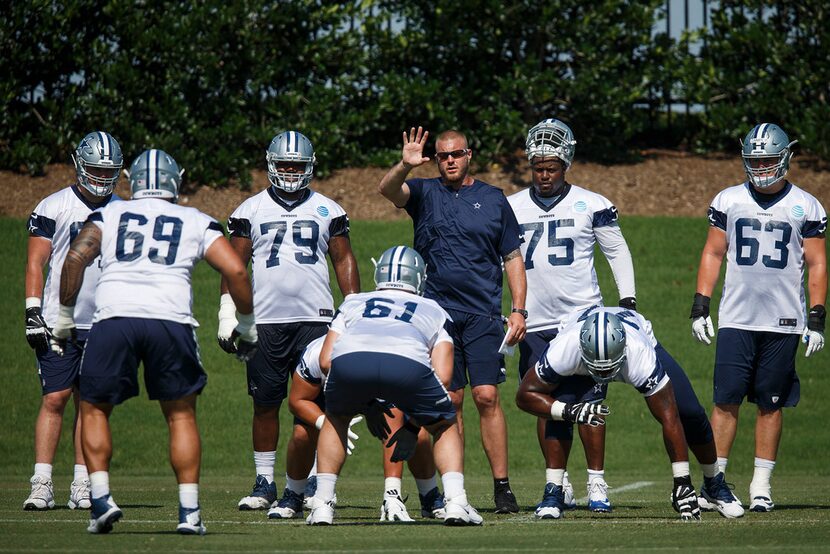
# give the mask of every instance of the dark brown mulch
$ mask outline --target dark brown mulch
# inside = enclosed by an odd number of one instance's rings
[[[568,181],[607,196],[623,214],[650,215],[703,216],[713,196],[724,187],[744,181],[744,175],[740,157],[700,156],[674,151],[650,151],[644,153],[643,161],[633,164],[608,166],[592,163],[575,162],[568,174]],[[406,218],[405,212],[398,210],[378,194],[376,187],[388,168],[351,168],[337,171],[325,179],[315,179],[311,187],[341,203],[352,219],[384,220]],[[73,166],[56,164],[48,166],[45,176],[35,178],[7,171],[0,171],[0,216],[22,218],[28,215],[41,198],[75,181]],[[223,221],[247,196],[268,187],[267,176],[264,171],[254,171],[252,192],[243,192],[234,188],[218,189],[203,187],[181,197],[180,203],[196,207]],[[788,178],[817,197],[825,206],[830,194],[830,172],[817,169],[820,165],[816,160],[795,158]],[[476,177],[504,189],[506,195],[518,191],[530,178],[527,163],[522,163],[515,169],[496,165],[477,173]],[[416,168],[412,175],[426,177],[438,174],[433,166]],[[124,197],[129,197],[128,184],[121,178],[117,192]]]

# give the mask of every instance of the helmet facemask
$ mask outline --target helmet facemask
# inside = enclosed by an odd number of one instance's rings
[[[76,170],[79,185],[97,197],[106,197],[112,193],[119,177],[120,170],[123,166],[123,156],[119,145],[112,136],[104,132],[93,132],[85,136],[71,157]]]
[[[535,157],[557,157],[569,168],[574,158],[576,141],[570,128],[561,121],[554,119],[546,119],[539,123],[529,130],[526,139],[526,156],[531,163]]]
[[[771,187],[783,179],[788,171],[791,158],[793,154],[792,147],[797,141],[790,142],[786,134],[781,128],[774,124],[763,123],[754,127],[741,142],[743,165],[749,182],[758,189],[765,189]],[[771,164],[759,164],[758,160],[774,160]]]
[[[289,193],[293,193],[308,187],[313,177],[314,167],[316,163],[316,156],[311,143],[303,134],[295,131],[287,131],[275,136],[266,152],[266,158],[269,182],[274,187]],[[280,167],[280,163],[304,164],[304,168],[302,172],[288,171]]]
[[[589,315],[583,323],[580,333],[580,352],[582,361],[589,373],[596,382],[603,383],[611,382],[625,365],[626,361],[626,334],[621,320],[614,314],[599,310]]]

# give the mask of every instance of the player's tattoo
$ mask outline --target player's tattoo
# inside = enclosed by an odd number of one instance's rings
[[[59,300],[62,305],[69,306],[74,306],[83,281],[84,272],[86,267],[91,264],[100,253],[101,245],[101,230],[92,223],[86,223],[71,245],[65,260],[61,276],[61,294]]]
[[[516,249],[503,257],[503,261],[506,262],[518,257],[521,257],[521,253],[520,249]]]

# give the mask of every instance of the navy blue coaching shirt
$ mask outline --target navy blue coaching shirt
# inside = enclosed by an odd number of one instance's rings
[[[442,307],[475,314],[494,316],[501,314],[502,280],[501,258],[520,247],[521,231],[513,211],[501,190],[479,180],[456,191],[442,182],[440,178],[406,180],[410,190],[409,200],[404,207],[414,222],[414,246],[427,263],[427,279],[425,296],[438,302]]]

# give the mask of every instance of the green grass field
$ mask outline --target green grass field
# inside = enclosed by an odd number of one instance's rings
[[[636,391],[619,383],[610,388],[606,473],[615,512],[607,515],[589,515],[583,508],[560,521],[540,523],[532,521],[532,506],[540,499],[544,478],[544,465],[535,440],[533,418],[514,407],[517,356],[508,360],[508,381],[501,388],[509,428],[511,481],[524,512],[513,516],[492,514],[492,481],[480,444],[472,401],[465,406],[467,437],[466,480],[471,500],[484,513],[485,526],[474,529],[446,529],[432,522],[390,526],[377,524],[383,485],[379,444],[362,426],[356,452],[348,461],[338,486],[337,526],[327,529],[308,528],[300,522],[268,522],[263,513],[237,512],[236,501],[249,490],[253,477],[250,440],[251,405],[246,393],[244,366],[222,352],[215,343],[218,276],[203,263],[194,277],[196,316],[202,324],[198,332],[210,381],[198,404],[204,450],[201,500],[209,534],[204,537],[179,537],[173,533],[177,504],[176,484],[166,458],[166,427],[159,409],[143,395],[115,409],[112,420],[115,449],[111,472],[114,495],[126,515],[111,536],[91,537],[85,533],[86,514],[63,508],[45,513],[22,512],[33,461],[33,425],[39,404],[40,391],[33,356],[23,337],[23,283],[26,231],[22,220],[0,220],[0,243],[7,262],[1,266],[0,312],[7,315],[0,324],[1,405],[7,418],[0,434],[0,551],[79,551],[91,548],[118,551],[241,551],[264,550],[317,551],[422,551],[443,548],[459,551],[526,551],[560,547],[575,551],[745,550],[827,551],[830,546],[830,463],[830,430],[825,423],[830,413],[824,401],[830,391],[827,351],[807,361],[799,351],[798,368],[803,388],[800,407],[786,412],[785,432],[773,481],[776,511],[770,514],[749,514],[740,521],[727,521],[708,513],[700,525],[678,523],[668,503],[671,475],[659,428]],[[711,375],[715,349],[696,344],[691,337],[688,316],[700,252],[707,230],[705,219],[629,217],[621,223],[634,256],[640,311],[653,322],[657,337],[685,368],[704,406],[711,406]],[[392,244],[411,243],[410,222],[353,222],[352,237],[365,291],[372,286],[370,258]],[[727,474],[739,497],[746,501],[752,472],[754,412],[746,406]],[[71,475],[70,407],[55,464],[56,502],[65,504]],[[569,468],[579,498],[584,495],[585,461],[579,446],[574,447]],[[616,291],[606,263],[600,254],[597,265],[601,284],[609,303],[617,302]],[[411,477],[404,477],[404,492],[410,494],[409,511],[417,517],[417,491]],[[276,472],[282,475],[289,428],[283,424]],[[702,478],[693,462],[694,482]],[[291,421],[284,407],[282,422]]]

